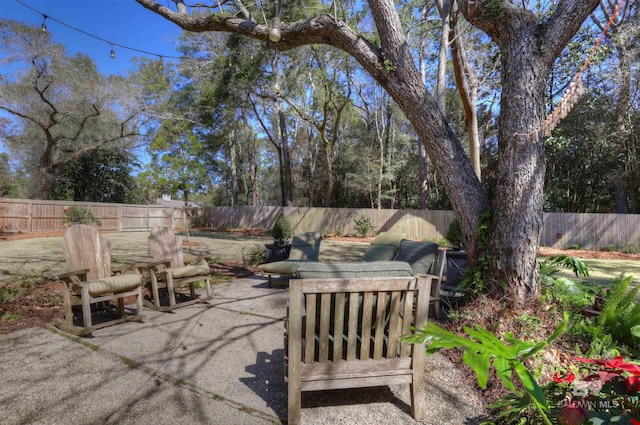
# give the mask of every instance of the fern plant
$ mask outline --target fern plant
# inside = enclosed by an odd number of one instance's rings
[[[509,332],[505,333],[503,341],[489,331],[477,324],[474,328],[464,327],[464,331],[468,336],[462,336],[445,330],[430,322],[419,329],[412,335],[404,335],[403,341],[409,343],[417,343],[430,342],[426,352],[431,355],[441,349],[459,348],[464,349],[463,362],[475,372],[478,384],[482,389],[486,389],[489,376],[493,372],[512,396],[512,403],[501,407],[513,408],[509,414],[520,415],[525,411],[535,409],[542,422],[546,425],[553,425],[549,416],[550,408],[546,395],[529,369],[527,360],[548,346],[565,331],[570,316],[565,312],[564,319],[550,336],[545,340],[536,343],[529,341],[519,340]],[[513,403],[518,403],[517,409]]]
[[[613,339],[630,347],[636,347],[640,340],[637,334],[637,330],[640,325],[640,302],[636,299],[640,293],[640,286],[636,286],[630,289],[629,288],[632,282],[633,276],[626,276],[620,275],[614,281],[605,298],[601,312],[597,320],[597,324],[603,328],[604,332],[611,335]]]

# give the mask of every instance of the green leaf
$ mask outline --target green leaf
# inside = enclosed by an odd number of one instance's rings
[[[510,363],[505,359],[501,357],[496,357],[493,362],[496,371],[496,375],[499,377],[505,387],[512,392],[516,392],[516,389],[512,379],[512,369]]]
[[[476,373],[479,386],[483,389],[486,389],[488,379],[491,356],[485,352],[475,352],[473,349],[467,348],[463,355],[463,362],[467,365]]]
[[[540,410],[541,407],[543,411],[548,411],[547,401],[542,390],[524,364],[519,362],[513,362],[512,364],[515,371],[523,385],[524,389],[531,395],[533,401]]]
[[[509,358],[515,358],[515,350],[508,346],[502,341],[498,339],[495,335],[478,325],[476,325],[474,330],[467,327],[464,328],[465,332],[478,341],[485,350],[493,355]]]

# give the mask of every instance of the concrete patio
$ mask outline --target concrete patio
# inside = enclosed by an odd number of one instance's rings
[[[0,423],[5,424],[270,424],[286,423],[287,388],[283,376],[283,334],[288,290],[286,284],[267,288],[266,278],[254,276],[214,285],[214,299],[208,304],[199,304],[164,313],[144,309],[146,317],[143,323],[131,322],[94,331],[93,338],[74,338],[51,328],[33,328],[0,336]],[[465,376],[458,371],[446,357],[437,354],[427,358],[426,375],[428,393],[429,415],[424,421],[416,422],[410,416],[408,385],[388,387],[303,393],[302,422],[308,424],[414,424],[479,424],[483,413],[480,400]]]

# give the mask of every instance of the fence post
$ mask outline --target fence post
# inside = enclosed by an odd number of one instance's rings
[[[30,201],[28,202],[29,206],[28,225],[29,232],[32,233],[34,232],[33,225],[33,212],[34,214],[33,207],[33,201]]]

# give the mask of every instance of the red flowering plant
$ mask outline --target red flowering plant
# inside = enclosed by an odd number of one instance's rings
[[[640,364],[625,362],[620,356],[610,360],[603,360],[580,358],[573,359],[582,364],[581,368],[585,373],[583,378],[579,379],[572,372],[562,377],[556,373],[553,378],[553,382],[546,389],[547,395],[559,401],[557,407],[557,418],[560,425],[599,424],[623,424],[640,425]]]

